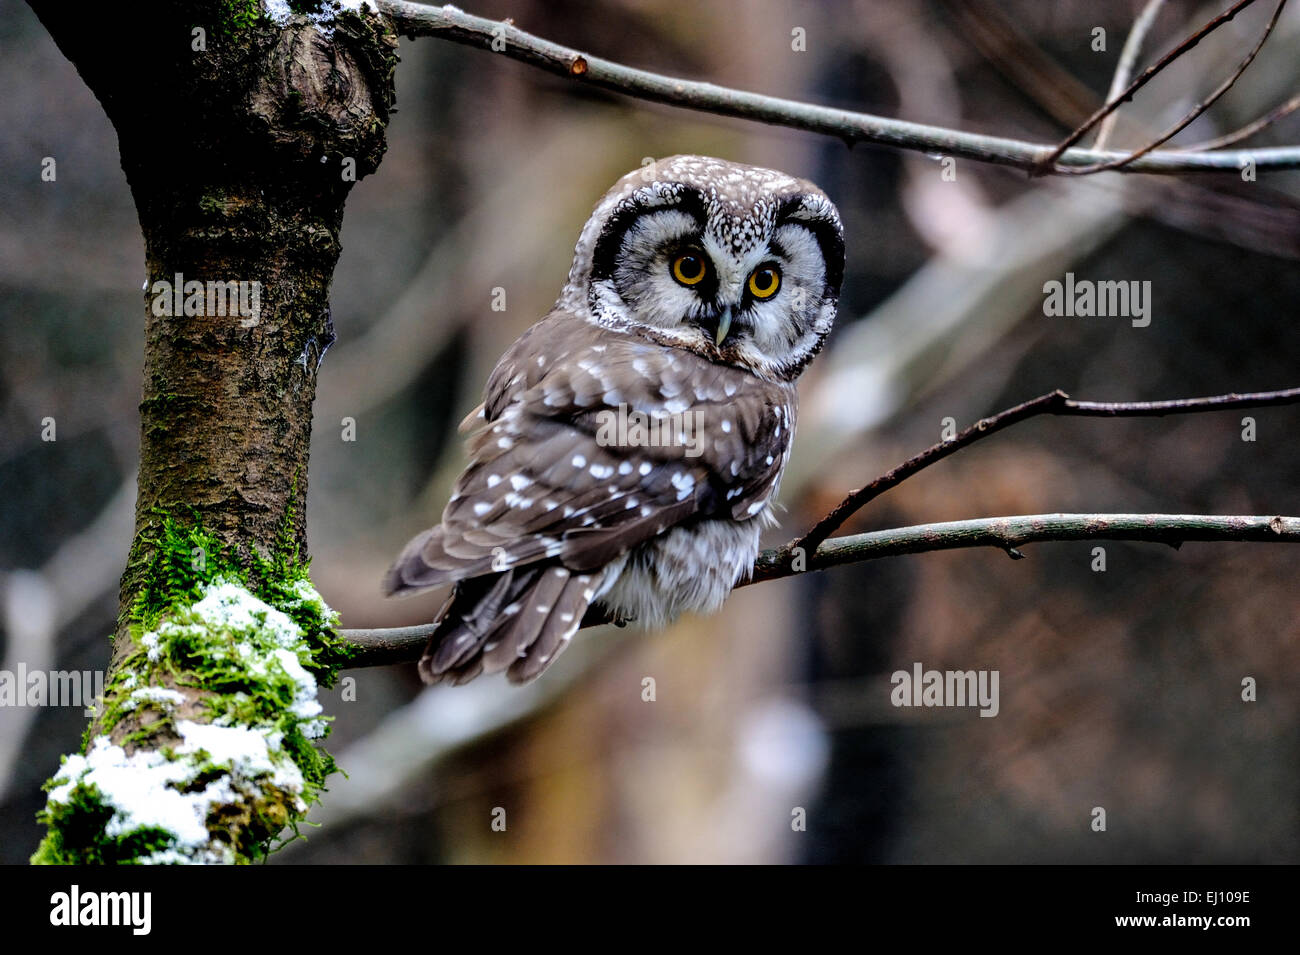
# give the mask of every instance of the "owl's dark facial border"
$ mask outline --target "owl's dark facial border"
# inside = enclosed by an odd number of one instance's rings
[[[776,214],[773,231],[785,224],[800,226],[812,233],[821,249],[826,266],[825,297],[837,301],[843,279],[845,264],[845,244],[842,226],[839,220],[821,216],[810,218],[797,214],[804,208],[804,197],[793,196],[783,201]]]
[[[675,194],[671,198],[635,192],[610,218],[600,233],[594,248],[592,264],[592,280],[598,281],[612,277],[626,235],[640,217],[667,210],[676,210],[692,217],[702,230],[707,222],[707,202],[701,190],[683,183],[672,183],[669,187]],[[821,248],[827,266],[826,296],[837,299],[842,283],[845,265],[845,244],[841,222],[833,214],[808,216],[803,193],[782,199],[773,220],[772,231],[784,224],[800,225],[811,232]]]
[[[641,193],[635,193],[610,218],[602,230],[594,248],[592,263],[592,280],[597,281],[610,278],[614,272],[625,237],[638,219],[645,215],[670,210],[675,210],[691,216],[702,229],[706,220],[705,201],[700,191],[684,184],[673,184],[672,188],[678,193],[671,200],[660,196],[651,197]]]

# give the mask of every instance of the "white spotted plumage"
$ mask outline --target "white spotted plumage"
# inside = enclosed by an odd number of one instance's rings
[[[679,155],[625,175],[597,205],[579,240],[569,278],[552,312],[511,346],[491,375],[469,444],[470,463],[459,479],[440,523],[411,540],[384,582],[390,594],[454,583],[419,668],[426,682],[461,682],[503,668],[516,683],[538,676],[568,644],[592,602],[614,617],[661,626],[686,611],[715,611],[753,564],[789,454],[798,403],[794,381],[822,345],[834,319],[843,265],[843,233],[835,206],[813,184],[773,171],[702,157]],[[690,255],[692,285],[673,269]]]

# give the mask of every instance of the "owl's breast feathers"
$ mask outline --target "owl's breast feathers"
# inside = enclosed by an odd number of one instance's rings
[[[538,674],[578,627],[586,607],[616,581],[617,566],[634,548],[673,528],[714,520],[752,523],[767,511],[788,457],[797,407],[793,384],[768,382],[738,368],[714,364],[684,349],[668,348],[558,312],[529,329],[501,359],[487,384],[482,422],[469,441],[470,464],[457,482],[440,524],[412,539],[389,572],[384,585],[389,593],[408,592],[450,582],[460,582],[442,615],[447,633],[435,634],[420,670],[427,681],[469,679],[483,670],[510,667],[510,678],[522,681]],[[532,613],[552,624],[511,640],[505,622]]]

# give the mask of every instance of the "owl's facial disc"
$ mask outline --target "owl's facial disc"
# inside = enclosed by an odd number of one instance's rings
[[[820,347],[833,321],[843,267],[843,234],[833,205],[811,185],[786,179],[779,193],[754,195],[746,204],[684,182],[655,183],[632,191],[615,207],[593,244],[587,299],[594,318],[602,324],[634,331],[666,345],[682,347],[718,362],[740,366],[774,379],[793,379]]]

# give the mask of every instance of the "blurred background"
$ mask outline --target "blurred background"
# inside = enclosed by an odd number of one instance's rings
[[[1293,550],[1282,544],[1105,544],[1106,572],[1094,572],[1094,542],[1034,544],[1018,562],[993,549],[897,557],[740,590],[714,618],[689,618],[666,632],[588,630],[541,681],[519,690],[496,678],[422,693],[413,664],[353,672],[321,700],[334,721],[329,746],[343,768],[301,840],[272,857],[273,864],[363,862],[1300,862],[1300,619]],[[339,339],[321,367],[311,465],[309,535],[315,583],[350,628],[427,622],[442,596],[385,601],[378,581],[403,542],[437,518],[464,459],[456,429],[502,350],[552,305],[589,209],[618,176],[649,158],[692,151],[780,169],[817,181],[845,215],[849,259],[838,329],[801,382],[802,414],[774,546],[801,532],[844,494],[940,438],[944,418],[958,425],[1056,387],[1095,400],[1153,399],[1288,387],[1300,383],[1300,176],[1028,178],[1025,173],[958,160],[950,182],[939,159],[606,96],[481,50],[428,39],[404,43],[387,158],[349,199],[331,305]],[[112,130],[97,103],[24,4],[0,0],[0,577],[0,669],[103,669],[131,530],[141,383],[143,246]],[[1044,143],[1056,142],[1101,102],[1138,4],[1132,0],[689,3],[684,0],[479,2],[470,11],[630,65],[796,99]],[[1256,440],[1243,441],[1240,412],[1150,420],[1036,419],[960,453],[871,504],[846,530],[1042,511],[1297,514],[1297,408],[1255,409]],[[78,744],[86,720],[76,708],[0,708],[0,862],[23,863],[39,842],[40,785]],[[1227,75],[1260,33],[1273,4],[1255,4],[1146,88],[1111,141],[1129,147],[1176,119]],[[1300,10],[1290,9],[1244,79],[1177,142],[1195,143],[1240,127],[1296,93]],[[1000,671],[1000,713],[893,708],[889,674],[919,661],[927,668]],[[1045,317],[1042,285],[1070,271],[1085,279],[1150,281],[1153,320]],[[1144,63],[1222,7],[1175,1],[1160,13]],[[1300,142],[1300,118],[1289,117],[1250,144]],[[185,135],[181,118],[158,117],[160,136]],[[1258,680],[1259,702],[1240,701],[1242,678]],[[57,158],[57,182],[40,180],[44,156]],[[1089,829],[1096,806],[1107,809],[1107,832]],[[40,440],[44,417],[57,420],[57,442]],[[507,311],[491,311],[493,289],[506,289]],[[342,441],[343,418],[356,419],[356,441]]]

